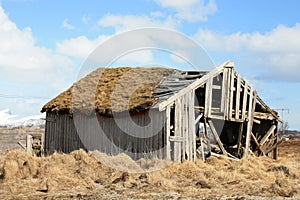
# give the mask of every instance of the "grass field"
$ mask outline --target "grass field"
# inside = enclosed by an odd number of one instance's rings
[[[87,153],[81,150],[75,151],[70,154],[61,154],[57,153],[46,157],[34,157],[24,152],[15,150],[9,151],[0,157],[0,199],[70,199],[168,199],[300,199],[300,140],[289,140],[280,144],[279,151],[279,159],[275,160],[265,157],[256,158],[252,157],[238,161],[232,161],[222,158],[210,157],[204,163],[201,159],[196,162],[171,163],[162,169],[150,172],[130,173],[120,171],[109,167],[101,163],[95,156],[101,156],[101,154]],[[118,163],[120,167],[137,167],[143,162],[136,162],[124,155],[106,159],[111,162]],[[164,163],[164,161],[153,160],[146,163],[150,168],[160,162]]]

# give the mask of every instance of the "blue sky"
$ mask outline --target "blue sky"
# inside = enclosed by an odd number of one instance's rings
[[[217,0],[213,1],[191,0],[145,0],[107,1],[101,0],[79,1],[66,0],[62,1],[22,0],[0,0],[0,109],[10,108],[14,114],[23,115],[38,114],[41,106],[67,88],[75,81],[82,64],[89,54],[99,45],[115,34],[137,28],[149,27],[166,28],[178,31],[188,36],[202,46],[216,64],[231,60],[235,62],[237,71],[255,87],[262,99],[273,108],[289,108],[291,112],[285,114],[285,118],[289,123],[291,129],[300,129],[300,110],[299,106],[300,100],[299,88],[300,84],[300,17],[299,12],[300,2],[296,0],[281,1],[277,0],[267,0],[263,1],[253,0],[237,1],[229,0],[225,1]],[[152,52],[142,52],[129,60],[134,64],[151,63],[157,58]],[[158,56],[162,63],[167,64],[162,56]],[[182,63],[174,63],[180,68]]]

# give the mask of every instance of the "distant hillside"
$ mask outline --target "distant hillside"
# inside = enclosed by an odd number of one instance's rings
[[[283,136],[281,132],[280,134],[282,138],[283,137],[291,139],[300,139],[300,131],[296,130],[285,130],[285,132]]]
[[[3,109],[5,110],[0,110],[0,127],[4,128],[8,128],[27,127],[38,127],[42,128],[45,126],[45,122],[44,117],[45,119],[45,114],[34,115],[23,117],[18,117],[17,115],[13,115],[11,111],[8,109]]]

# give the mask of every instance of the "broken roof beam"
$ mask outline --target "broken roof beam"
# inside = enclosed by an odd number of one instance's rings
[[[262,99],[258,96],[257,95],[257,99],[260,104],[269,112],[275,117],[275,120],[276,118],[279,122],[283,123],[283,120],[278,116],[276,112],[266,105]]]
[[[165,110],[166,106],[173,103],[177,98],[185,94],[191,90],[196,88],[204,84],[211,78],[216,74],[218,74],[226,67],[234,67],[234,63],[229,61],[227,61],[203,76],[203,77],[195,81],[189,85],[185,88],[181,90],[176,94],[172,96],[167,100],[161,103],[160,102],[159,109],[161,111]]]

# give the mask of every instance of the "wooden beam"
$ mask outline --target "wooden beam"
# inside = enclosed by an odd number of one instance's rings
[[[279,139],[277,129],[273,130],[277,132],[275,132],[276,142],[275,140],[276,144],[274,145],[276,145],[274,149],[273,150],[273,159],[277,160],[278,158],[278,145]],[[278,125],[278,124],[279,123],[275,124]]]
[[[257,124],[261,124],[261,121],[257,120],[258,119],[253,119],[253,122]]]
[[[236,99],[235,114],[235,118],[238,119],[240,118],[240,112],[239,114],[240,106],[240,101],[241,85],[241,79],[240,75],[237,74],[237,80],[236,95]]]
[[[265,155],[265,153],[261,148],[261,147],[254,134],[251,132],[251,136],[253,140],[257,146],[259,150],[260,150],[263,155]]]
[[[181,143],[182,141],[182,144],[185,140],[185,138],[180,136],[170,136],[169,139],[170,141],[175,142],[180,142]]]
[[[222,89],[221,94],[222,95],[221,100],[221,107],[220,112],[223,112],[224,114],[224,119],[227,115],[226,114],[226,100],[227,92],[226,90],[228,81],[227,83],[227,70],[229,69],[225,68],[223,71]]]
[[[231,120],[233,116],[232,112],[233,108],[233,103],[234,87],[234,81],[235,77],[233,69],[231,69],[230,72],[230,78],[229,93],[229,107],[228,114],[229,118],[227,119]]]
[[[283,123],[283,120],[279,118],[279,116],[273,111],[275,110],[273,110],[266,105],[262,99],[258,96],[258,98],[257,98],[259,103],[269,112],[280,122]]]
[[[209,118],[208,122],[211,130],[221,150],[223,154],[227,156],[227,152],[224,147],[221,141],[215,128],[213,123]]]
[[[248,95],[248,83],[246,82],[245,81],[243,94],[242,109],[242,115],[241,119],[244,120],[245,120],[246,116],[247,99]]]
[[[204,116],[206,117],[210,117],[211,113],[212,97],[212,87],[213,77],[211,77],[211,79],[210,77],[206,83],[205,98],[205,109]]]
[[[170,118],[171,120],[170,113],[171,113],[170,109],[170,105],[168,105],[166,109],[166,136],[167,134],[166,141],[166,156],[167,160],[171,160],[171,153],[170,138]]]
[[[209,153],[210,152],[211,154],[211,150],[210,139],[208,135],[207,122],[207,120],[204,116],[204,126],[205,136],[208,142]]]
[[[251,132],[252,132],[253,120],[254,117],[253,117],[255,109],[257,94],[255,90],[254,92],[252,88],[251,87],[250,96],[249,105],[248,114],[247,131],[246,136],[246,140],[244,156],[247,156],[249,152],[250,148]]]
[[[239,156],[240,154],[240,152],[242,144],[241,145],[243,131],[244,123],[242,123],[244,122],[240,123],[238,135],[237,150]]]
[[[261,146],[268,140],[269,136],[273,133],[276,128],[276,125],[272,125],[270,128],[261,140],[260,143]]]
[[[224,67],[227,67],[234,66],[233,62],[227,61],[226,62],[222,64],[218,67],[214,69],[205,75],[201,78],[197,80],[181,90],[180,91],[159,104],[159,111],[161,111],[165,109],[167,105],[171,104],[172,103],[179,97],[192,90],[192,89],[196,89],[207,82],[208,79],[218,74],[222,71],[223,71]]]
[[[192,160],[195,161],[196,159],[196,138],[195,129],[196,131],[195,124],[195,117],[194,106],[195,90],[193,90],[189,93],[189,97],[188,99],[189,103],[188,124],[189,128],[188,133],[189,133],[189,137],[190,143],[189,141],[190,147],[190,153],[192,157]]]
[[[274,120],[275,119],[273,115],[270,113],[255,112],[254,114],[254,118],[268,120]]]
[[[181,137],[181,104],[180,98],[175,100],[175,121],[174,138],[182,138]],[[179,141],[172,140],[175,142],[174,145],[174,161],[176,162],[180,162],[181,160],[181,156],[182,146],[180,142],[179,144]],[[173,138],[169,138],[172,139],[174,139]]]

